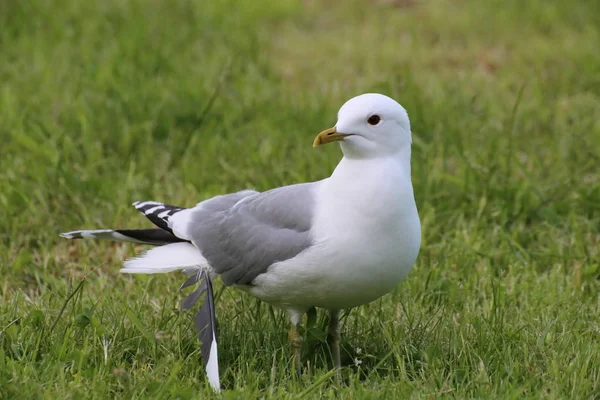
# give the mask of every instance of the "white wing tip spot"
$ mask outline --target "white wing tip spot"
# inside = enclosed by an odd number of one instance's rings
[[[158,217],[163,219],[169,216],[169,214],[171,210],[167,210],[162,212],[157,215]]]
[[[131,204],[137,209],[141,208],[145,206],[152,205],[157,206],[162,205],[160,206],[164,205],[164,203],[156,201],[137,201]]]
[[[156,206],[151,208],[145,211],[144,212],[145,216],[146,215],[154,213],[159,210],[165,208],[164,205],[158,205]]]

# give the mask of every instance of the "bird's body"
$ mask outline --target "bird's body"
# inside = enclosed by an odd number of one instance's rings
[[[329,309],[347,309],[376,300],[396,287],[412,268],[418,253],[420,242],[420,225],[408,172],[394,157],[367,163],[360,160],[343,160],[330,178],[320,181],[315,187],[316,208],[310,233],[312,245],[291,259],[275,263],[263,274],[256,277],[248,291],[262,300],[289,309],[301,312],[313,306]],[[387,171],[384,177],[381,171]]]
[[[128,273],[156,273],[182,270],[188,274],[203,270],[214,276],[220,276],[225,284],[240,288],[262,300],[288,310],[292,320],[292,341],[298,351],[300,341],[295,328],[304,312],[315,306],[331,310],[330,336],[332,340],[334,360],[339,367],[339,336],[337,325],[339,310],[355,307],[375,300],[394,289],[412,268],[419,252],[421,229],[413,192],[410,163],[411,141],[410,124],[405,110],[391,98],[375,94],[366,94],[349,100],[340,110],[336,127],[320,133],[315,140],[314,146],[335,141],[340,142],[344,156],[331,176],[320,181],[277,188],[263,193],[249,190],[216,197],[202,202],[188,209],[151,201],[133,204],[161,229],[147,230],[106,230],[69,232],[61,236],[69,238],[96,238],[162,245],[126,262],[122,271]]]

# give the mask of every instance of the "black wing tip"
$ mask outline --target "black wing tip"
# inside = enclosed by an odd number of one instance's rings
[[[150,228],[146,229],[119,229],[115,230],[115,232],[122,235],[137,241],[142,242],[149,244],[165,244],[181,242],[187,242],[186,240],[178,238],[173,234],[165,230],[157,228]]]
[[[184,210],[186,208],[171,205],[156,201],[139,201],[132,203],[134,207],[151,221],[156,226],[172,234],[174,233],[169,225],[169,218],[180,211]]]

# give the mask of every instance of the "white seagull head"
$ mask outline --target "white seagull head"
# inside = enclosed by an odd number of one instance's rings
[[[346,157],[357,158],[369,158],[392,155],[399,153],[403,150],[409,148],[412,140],[411,136],[410,123],[406,110],[394,100],[384,95],[372,93],[368,93],[350,99],[339,109],[337,122],[335,126],[320,133],[315,139],[313,146],[339,141],[343,152]]]

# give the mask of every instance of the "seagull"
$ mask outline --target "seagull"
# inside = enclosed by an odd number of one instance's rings
[[[180,270],[189,276],[182,288],[200,282],[198,289],[184,300],[184,308],[189,308],[203,293],[207,293],[202,312],[197,315],[196,327],[200,332],[209,383],[216,390],[221,390],[219,382],[211,279],[219,277],[225,285],[235,287],[288,312],[291,322],[289,337],[294,353],[296,371],[300,373],[302,338],[299,329],[303,315],[316,307],[329,310],[328,339],[334,366],[341,378],[339,319],[341,310],[353,308],[376,300],[391,291],[407,276],[418,256],[421,240],[421,227],[413,191],[410,160],[412,139],[409,119],[406,110],[394,100],[382,94],[368,93],[349,99],[339,110],[335,126],[318,134],[313,143],[314,147],[336,142],[340,145],[343,157],[330,177],[319,181],[285,186],[262,192],[245,190],[208,199],[191,208],[178,207],[155,201],[141,201],[133,204],[157,227],[150,229],[107,229],[74,231],[60,234],[63,238],[75,239],[88,238],[149,244],[157,246],[134,258],[125,261],[121,272],[149,274]]]

